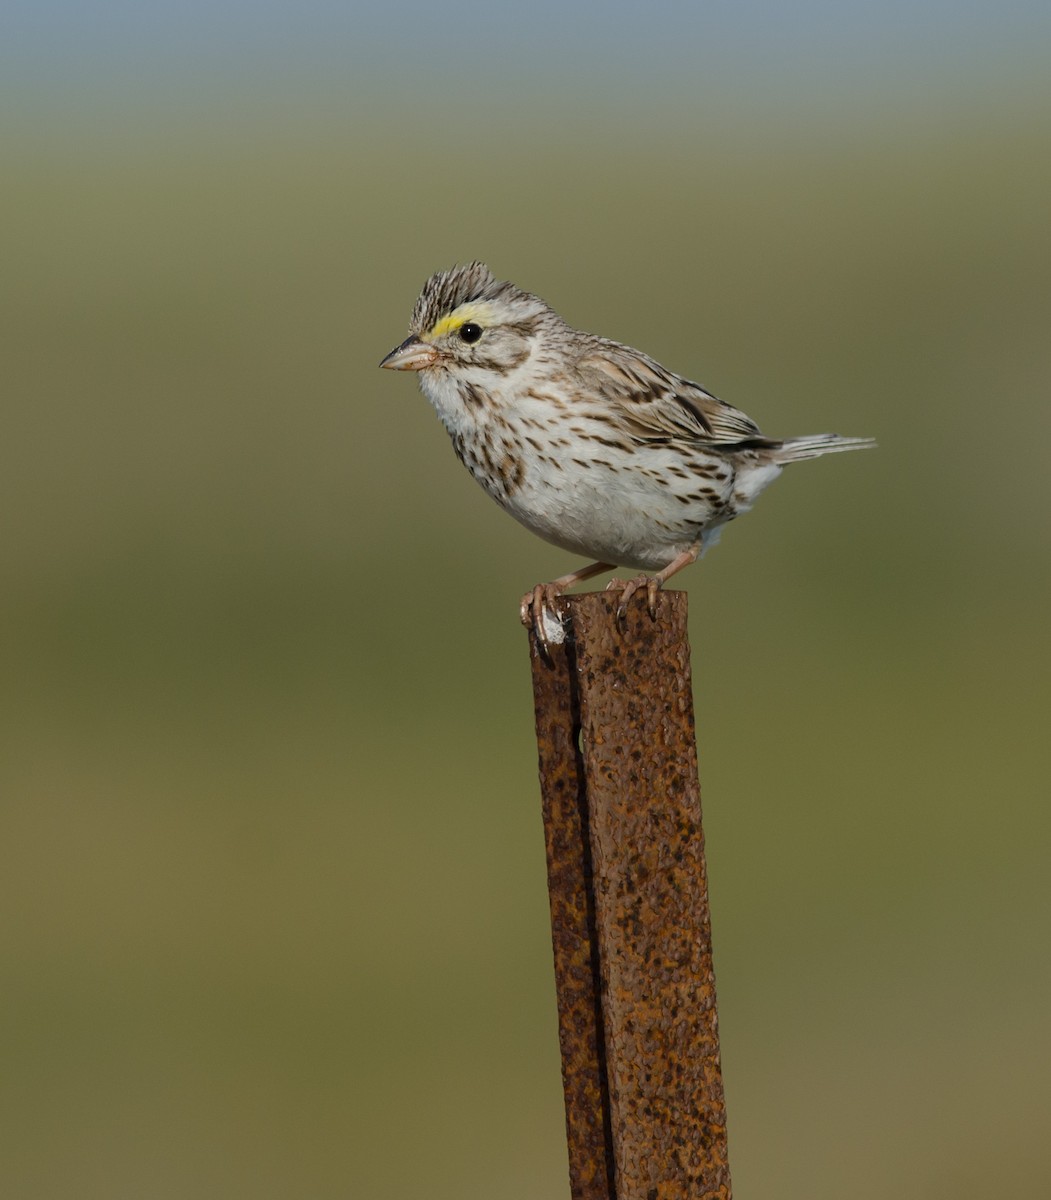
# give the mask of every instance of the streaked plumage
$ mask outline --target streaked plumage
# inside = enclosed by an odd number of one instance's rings
[[[623,586],[622,606],[639,586],[647,586],[653,604],[656,588],[718,538],[722,526],[746,510],[787,463],[828,453],[871,446],[872,440],[825,434],[783,440],[766,438],[752,419],[634,348],[569,327],[542,299],[495,278],[484,264],[476,262],[434,274],[425,284],[413,310],[409,338],[383,360],[382,366],[418,371],[421,388],[449,432],[457,455],[487,492],[524,526],[556,545],[598,561],[529,593],[523,603],[523,620],[539,622],[543,606],[567,586],[617,565],[652,573]]]

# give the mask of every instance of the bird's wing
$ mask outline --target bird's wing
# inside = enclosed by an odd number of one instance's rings
[[[577,362],[577,366],[584,382],[608,401],[636,437],[648,441],[686,440],[697,443],[728,446],[754,440],[765,441],[759,427],[744,413],[714,396],[700,386],[669,371],[647,356],[616,343],[597,339],[597,344]]]

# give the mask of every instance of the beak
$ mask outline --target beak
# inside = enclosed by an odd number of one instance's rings
[[[433,365],[438,360],[438,353],[434,347],[414,336],[410,336],[383,359],[379,365],[380,367],[395,370],[422,370]]]

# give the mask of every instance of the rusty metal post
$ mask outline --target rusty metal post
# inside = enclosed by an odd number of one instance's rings
[[[692,701],[685,592],[661,592],[655,621],[643,603],[632,604],[622,629],[616,619],[617,594],[591,593],[559,600],[568,639],[545,656],[530,638],[550,893],[572,1197],[579,1200],[728,1200],[731,1194]]]

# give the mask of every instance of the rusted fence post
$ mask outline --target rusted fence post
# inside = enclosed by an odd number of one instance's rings
[[[731,1192],[692,702],[685,592],[661,592],[655,621],[641,601],[631,605],[623,629],[616,623],[616,593],[587,593],[558,601],[568,637],[545,655],[531,636],[531,653],[550,894],[572,1194],[574,1200],[730,1200]]]

